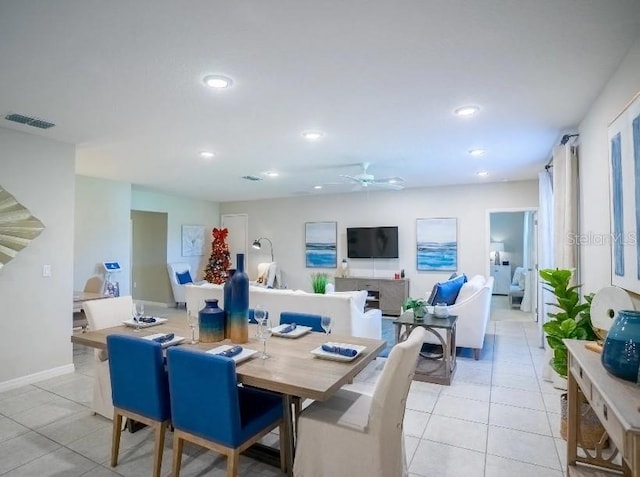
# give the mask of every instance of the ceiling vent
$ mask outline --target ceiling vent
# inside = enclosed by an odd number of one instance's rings
[[[5,116],[5,119],[11,121],[42,129],[47,129],[56,125],[52,123],[41,119],[24,115],[12,113]]]
[[[242,176],[243,179],[250,181],[260,181],[264,180],[260,177],[251,175],[245,175],[247,176]]]

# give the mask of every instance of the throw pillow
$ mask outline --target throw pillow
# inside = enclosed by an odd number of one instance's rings
[[[463,274],[453,279],[440,283],[436,284],[435,290],[435,294],[429,304],[434,305],[438,303],[444,303],[448,305],[453,305],[455,302],[461,288],[467,280],[467,276]]]
[[[182,285],[190,283],[193,283],[193,281],[189,271],[188,270],[180,273],[176,273],[176,277],[179,284]]]

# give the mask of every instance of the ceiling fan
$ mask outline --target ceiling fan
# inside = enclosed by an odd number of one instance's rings
[[[376,179],[373,175],[368,173],[367,171],[370,165],[369,161],[361,163],[362,173],[355,175],[346,175],[342,174],[339,176],[356,184],[360,188],[367,188],[371,186],[395,190],[401,190],[405,187],[400,184],[404,179],[397,177],[391,177]]]

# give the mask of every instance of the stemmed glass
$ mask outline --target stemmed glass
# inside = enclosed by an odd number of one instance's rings
[[[255,306],[254,311],[254,318],[258,325],[257,332],[257,337],[260,338],[260,332],[263,321],[266,319],[266,312],[262,306],[258,304],[258,305]]]
[[[321,319],[321,326],[324,330],[327,335],[330,333],[332,325],[332,318],[329,316],[322,316]]]
[[[263,351],[262,349],[261,359],[267,359],[271,357],[266,353],[266,345],[267,339],[271,334],[271,324],[269,319],[263,318],[258,325],[258,338],[262,341],[263,345]]]
[[[135,321],[136,325],[134,332],[138,332],[140,331],[140,327],[141,319],[144,315],[144,304],[140,303],[137,307],[135,303],[134,302],[132,312],[133,320]]]
[[[188,324],[191,329],[191,340],[190,344],[197,344],[198,342],[195,338],[195,327],[197,326],[198,322],[198,317],[195,313],[194,315],[191,310],[187,310],[187,320]]]

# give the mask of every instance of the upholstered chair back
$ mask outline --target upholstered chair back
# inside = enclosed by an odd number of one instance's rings
[[[83,306],[89,326],[90,330],[98,330],[121,325],[123,321],[132,318],[133,301],[131,296],[122,296],[120,297],[108,298],[97,300],[86,301]]]

